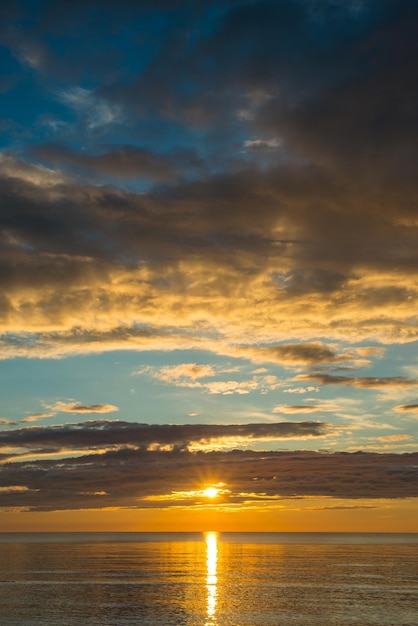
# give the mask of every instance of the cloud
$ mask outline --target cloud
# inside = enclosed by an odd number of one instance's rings
[[[114,412],[120,410],[116,406],[109,404],[97,404],[87,405],[76,402],[65,402],[59,401],[50,407],[54,413],[58,412],[71,413],[105,413]]]
[[[116,178],[133,179],[143,178],[163,182],[174,182],[178,176],[175,164],[175,158],[158,155],[147,149],[128,145],[112,146],[97,154],[89,154],[84,151],[79,153],[59,144],[44,144],[31,149],[31,153],[38,158],[59,167],[66,166],[74,167],[82,172],[99,174],[104,177],[108,176]]]
[[[367,509],[371,509],[378,508],[378,505],[357,503],[355,504],[351,504],[343,505],[345,504],[325,505],[321,505],[304,507],[304,510],[310,510],[308,511],[317,510],[352,510]]]
[[[366,389],[383,388],[404,388],[418,386],[418,380],[405,378],[400,376],[386,377],[352,377],[323,374],[308,374],[306,375],[300,375],[296,377],[296,380],[308,380],[323,385],[340,385]]]
[[[395,411],[400,412],[410,412],[414,413],[418,412],[418,404],[402,404],[404,405],[399,405],[394,408]]]
[[[268,390],[272,390],[276,389],[282,385],[281,381],[274,375],[253,375],[252,379],[243,381],[231,380],[226,380],[206,381],[201,379],[209,378],[233,372],[238,371],[240,367],[214,367],[207,365],[199,365],[195,363],[187,363],[174,366],[166,366],[160,367],[146,366],[135,372],[135,374],[144,375],[149,375],[165,384],[192,389],[199,389],[207,392],[211,394],[220,394],[224,395],[237,394],[246,394],[258,390],[264,393]]]
[[[203,378],[212,377],[216,375],[216,371],[214,367],[210,365],[191,363],[184,363],[173,366],[164,366],[160,368],[154,368],[150,366],[144,367],[134,373],[137,374],[150,374],[157,379],[170,384],[177,384],[181,381],[197,380]]]
[[[235,393],[240,394],[247,394],[258,389],[259,385],[258,381],[254,380],[240,381],[228,380],[230,381],[218,381],[207,383],[205,386],[209,393],[214,394],[230,395]]]
[[[290,414],[295,413],[302,413],[321,412],[326,411],[335,410],[335,406],[331,409],[329,405],[322,405],[319,404],[315,405],[295,405],[291,406],[285,405],[278,405],[274,407],[273,412],[274,413]]]
[[[118,105],[110,103],[104,99],[99,97],[93,90],[77,86],[69,89],[63,89],[57,92],[57,97],[59,100],[85,117],[88,129],[92,130],[118,122],[121,118],[121,109]]]
[[[388,232],[398,232],[402,240],[402,264],[411,263],[395,272],[380,255],[397,256],[395,234],[391,243],[380,240],[374,210],[369,212],[374,254],[370,259],[341,258],[345,245],[333,246],[337,225],[330,209],[317,209],[316,218],[328,227],[326,237],[310,219],[307,199],[329,193],[328,184],[308,177],[306,190],[302,183],[307,172],[270,171],[215,176],[192,183],[183,183],[153,194],[129,192],[57,179],[53,185],[33,184],[33,175],[45,181],[51,175],[44,169],[30,165],[23,172],[21,164],[8,158],[3,174],[1,225],[3,229],[1,310],[3,335],[2,354],[47,354],[108,350],[111,338],[116,349],[172,345],[178,337],[177,347],[212,347],[216,352],[259,361],[296,364],[336,364],[368,358],[367,354],[334,349],[323,343],[306,341],[307,335],[329,333],[337,340],[369,338],[373,333],[385,341],[404,341],[416,335],[414,321],[416,286],[412,247],[413,229],[398,224],[401,208],[396,216],[387,215]],[[355,239],[364,231],[363,217],[342,206],[340,217],[348,221],[342,229]],[[332,286],[335,303],[330,319],[329,303],[328,265],[335,267],[342,261],[344,280]],[[297,341],[277,345],[278,336],[283,343],[291,335]],[[368,300],[372,292],[381,294],[371,304]],[[16,333],[24,333],[25,340],[19,345]],[[252,315],[261,303],[263,315]],[[329,207],[340,200],[329,197]],[[317,250],[319,257],[312,258],[311,251]],[[260,206],[255,215],[252,206]]]
[[[169,506],[182,503],[181,492],[185,493],[183,500],[192,506],[200,501],[196,494],[208,480],[223,484],[223,500],[229,504],[290,497],[325,496],[344,498],[384,498],[417,497],[417,453],[403,454],[375,453],[327,453],[303,451],[271,452],[236,449],[227,451],[191,452],[184,446],[192,441],[214,441],[227,437],[240,437],[247,442],[277,438],[321,436],[329,432],[328,426],[318,422],[221,425],[151,425],[101,421],[53,427],[36,427],[0,433],[0,444],[7,450],[14,446],[32,451],[33,458],[26,460],[16,456],[13,462],[4,462],[0,467],[0,506],[39,510],[55,510],[80,508]],[[42,449],[61,451],[59,458],[35,459]],[[71,451],[78,450],[78,456]]]
[[[16,421],[12,421],[5,419],[0,419],[0,425],[16,425],[17,423]]]
[[[147,448],[151,445],[168,445],[186,448],[191,444],[215,441],[219,439],[232,438],[269,440],[293,438],[318,437],[326,435],[331,428],[327,424],[320,422],[233,424],[199,424],[165,425],[101,420],[69,425],[45,427],[38,426],[0,433],[0,447],[16,446],[30,450],[36,449],[40,446],[48,447],[48,451],[58,451],[64,448],[80,449],[84,448],[99,449],[107,445],[127,445]],[[71,403],[60,409],[69,412],[95,412],[95,407],[86,407]],[[97,412],[104,412],[99,407]],[[108,405],[97,405],[102,408]]]
[[[19,492],[17,493],[28,491],[30,489],[24,486],[14,485],[9,485],[11,486],[4,487],[0,487],[0,493],[14,493]]]
[[[40,187],[53,187],[64,183],[67,179],[60,172],[38,165],[19,160],[5,153],[0,153],[0,170],[1,174],[5,179],[18,180]]]
[[[309,386],[307,387],[296,387],[285,389],[283,389],[284,394],[285,393],[298,394],[302,394],[315,392],[315,393],[319,392],[319,387]]]
[[[34,414],[21,419],[21,423],[29,423],[38,421],[44,419],[46,419],[55,415],[55,411],[51,411],[53,412],[48,412],[36,413]]]
[[[10,177],[10,161],[3,179],[3,208],[0,218],[5,235],[1,261],[3,269],[2,290],[3,350],[16,355],[16,332],[27,334],[19,347],[21,353],[107,350],[112,336],[116,347],[140,348],[141,343],[157,346],[177,335],[179,347],[205,343],[219,352],[262,362],[305,364],[338,364],[364,356],[351,351],[343,353],[318,342],[305,342],[306,335],[330,332],[336,340],[348,337],[358,340],[377,333],[385,342],[412,338],[416,331],[413,322],[401,323],[414,316],[415,282],[410,272],[390,274],[377,257],[354,268],[348,268],[344,285],[335,285],[336,303],[329,324],[328,287],[308,278],[301,269],[306,262],[312,268],[322,266],[323,260],[304,259],[304,252],[318,246],[321,255],[331,244],[314,231],[299,208],[307,199],[294,199],[301,189],[279,191],[290,184],[283,173],[224,176],[177,187],[153,196],[61,181],[51,188],[30,183],[34,175],[49,176],[44,170],[30,166],[28,176],[17,163]],[[370,306],[364,304],[372,289],[385,290],[392,284],[396,299],[384,297]],[[297,337],[296,343],[277,345],[277,339],[289,336]],[[263,302],[263,315],[255,318],[252,312]],[[375,240],[377,255],[388,248]],[[329,250],[330,258],[337,260],[340,250]],[[413,236],[389,219],[391,226]],[[357,217],[343,211],[355,225]],[[259,188],[265,189],[267,200],[261,198]],[[403,259],[408,258],[408,246],[403,247]],[[256,217],[252,209],[254,205],[261,205]],[[350,316],[346,315],[346,303],[350,302]]]
[[[101,330],[88,329],[77,327],[73,329],[50,332],[25,333],[24,336],[13,334],[5,334],[0,341],[0,357],[4,359],[21,357],[32,358],[60,358],[77,354],[98,353],[117,350],[132,350],[141,351],[153,349],[170,350],[181,348],[201,348],[206,344],[201,338],[188,335],[179,329],[178,333],[168,333],[161,329],[151,326],[142,328],[130,327],[116,325],[114,328]]]
[[[263,152],[267,152],[277,150],[280,146],[280,142],[277,138],[269,139],[261,139],[253,139],[244,141],[244,148],[247,150],[251,150]]]
[[[408,441],[413,439],[413,435],[403,434],[395,434],[393,435],[378,437],[378,441],[389,442]]]
[[[322,343],[317,342],[313,343],[288,344],[263,347],[252,347],[244,346],[236,348],[236,355],[241,355],[255,362],[269,362],[299,364],[339,363],[353,359],[354,355],[339,355]]]

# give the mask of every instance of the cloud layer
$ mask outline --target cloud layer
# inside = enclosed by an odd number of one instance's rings
[[[119,15],[107,3],[99,20],[101,30],[116,45],[113,25],[130,19],[144,36],[118,42],[119,56],[92,46],[98,35],[89,17],[96,4],[91,0],[59,13],[41,1],[33,27],[25,23],[1,34],[19,64],[37,73],[44,93],[62,108],[35,121],[38,135],[27,139],[27,149],[12,142],[0,161],[2,252],[0,319],[3,357],[21,353],[39,355],[106,349],[110,336],[114,347],[213,345],[214,332],[222,343],[252,344],[292,338],[307,341],[305,351],[260,347],[246,353],[255,360],[297,360],[343,362],[346,357],[308,340],[319,336],[401,342],[416,339],[417,268],[416,161],[416,83],[412,61],[417,56],[415,29],[418,8],[410,0],[354,3],[313,3],[306,0],[202,3],[196,8],[186,1],[170,4],[166,31],[155,30],[152,53],[148,31],[153,16],[142,3],[123,3]],[[52,44],[59,36],[75,53],[62,57]],[[96,78],[97,89],[80,86],[85,71]],[[40,141],[46,127],[54,129],[54,142]],[[119,178],[135,180],[130,189],[116,185]],[[145,65],[135,65],[139,45]],[[76,47],[77,28],[86,35]],[[54,88],[60,75],[68,87]],[[105,82],[102,55],[106,55],[107,78]],[[16,333],[25,339],[16,347]],[[19,11],[8,18],[19,21]],[[193,45],[188,33],[196,32]]]
[[[222,502],[234,504],[274,500],[280,498],[308,496],[330,496],[342,498],[394,498],[418,496],[417,466],[418,454],[325,453],[304,451],[284,452],[258,452],[240,449],[226,451],[192,452],[187,447],[193,442],[215,442],[226,438],[247,441],[323,436],[329,428],[320,422],[230,425],[151,425],[102,421],[51,428],[31,428],[1,433],[0,442],[3,449],[18,448],[20,453],[5,452],[0,471],[0,506],[8,509],[51,510],[84,508],[169,506],[183,504],[193,505],[202,502],[202,489],[206,483],[223,483]],[[49,455],[60,452],[59,459],[32,460],[18,459],[23,450]]]
[[[46,427],[40,426],[0,432],[0,448],[15,448],[36,451],[41,454],[41,448],[45,446],[48,453],[88,447],[92,449],[100,449],[104,446],[127,445],[148,449],[150,445],[167,445],[186,450],[193,443],[207,443],[221,439],[264,440],[313,437],[327,434],[331,429],[327,424],[320,422],[233,424],[184,424],[180,425],[140,424],[132,422],[106,421],[91,421],[86,423]],[[74,411],[71,406],[71,412],[86,412],[81,410]]]

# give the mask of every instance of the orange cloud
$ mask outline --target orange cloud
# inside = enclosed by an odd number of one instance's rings
[[[75,413],[100,413],[98,414],[113,412],[120,410],[116,406],[109,404],[97,404],[87,405],[72,401],[66,402],[59,401],[50,407],[52,411],[56,412]]]
[[[404,405],[399,405],[394,408],[395,411],[400,412],[410,412],[414,413],[418,412],[418,404],[402,404]]]

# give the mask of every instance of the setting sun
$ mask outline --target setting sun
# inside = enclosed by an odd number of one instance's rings
[[[214,498],[218,495],[219,491],[220,490],[214,487],[207,487],[203,492],[204,495],[209,498]]]

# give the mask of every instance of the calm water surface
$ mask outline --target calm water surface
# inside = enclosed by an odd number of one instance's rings
[[[141,626],[236,626],[305,625],[418,626],[418,535],[295,534],[275,533],[106,533],[22,534],[0,533],[0,625],[116,625],[135,624]]]

